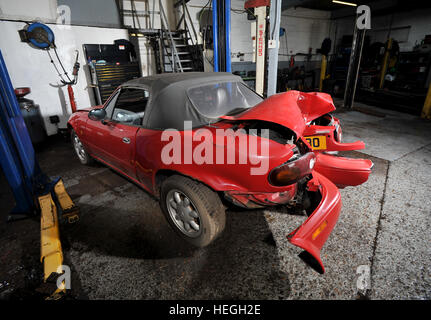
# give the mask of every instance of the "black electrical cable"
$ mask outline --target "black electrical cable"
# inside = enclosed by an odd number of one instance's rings
[[[57,59],[62,68],[64,72],[64,73],[69,81],[67,81],[64,79],[52,57],[49,49],[46,50],[50,59],[50,61],[54,67],[57,73],[60,78],[61,82],[65,85],[73,85],[77,84],[77,81],[78,79],[76,75],[75,74],[72,81],[65,70],[61,61],[54,46],[54,51],[56,54]],[[77,67],[79,70],[78,56],[79,54],[77,51],[76,60],[74,66],[75,69]]]
[[[53,48],[56,56],[61,67],[64,72],[65,75],[69,81],[69,82],[73,82],[72,81],[69,76],[62,63],[57,52],[55,44],[54,43],[54,47]]]
[[[51,55],[49,49],[45,51],[47,52],[50,59],[50,61],[54,67],[58,75],[63,83],[66,82],[62,76],[53,60]]]

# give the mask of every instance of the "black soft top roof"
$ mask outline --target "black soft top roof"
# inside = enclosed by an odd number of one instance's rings
[[[142,87],[151,89],[152,93],[156,94],[160,91],[173,84],[187,89],[194,86],[208,82],[208,83],[224,81],[241,81],[241,78],[230,73],[224,72],[184,72],[182,73],[166,73],[143,77],[127,81],[121,86],[126,87]]]
[[[226,82],[242,82],[241,77],[224,72],[189,72],[187,73],[170,73],[160,74],[134,79],[125,83],[120,87],[127,88],[142,88],[150,91],[150,102],[145,113],[144,120],[145,126],[155,129],[171,129],[184,130],[184,121],[192,121],[192,127],[198,127],[209,123],[215,120],[206,118],[199,113],[193,105],[187,95],[187,89],[194,87],[213,83]]]

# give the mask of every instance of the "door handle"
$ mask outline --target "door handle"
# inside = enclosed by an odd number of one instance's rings
[[[131,140],[129,140],[131,139],[127,137],[123,137],[122,140],[123,143],[129,144]]]

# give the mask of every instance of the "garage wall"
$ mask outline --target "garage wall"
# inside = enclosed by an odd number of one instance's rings
[[[288,55],[300,53],[308,53],[310,47],[315,55],[316,49],[320,48],[323,40],[327,37],[332,37],[331,19],[330,21],[331,13],[328,11],[299,8],[290,8],[282,12],[281,23],[281,27],[286,28],[286,35],[280,38],[280,43],[279,56],[280,61],[285,61],[290,59]],[[312,56],[312,60],[321,60],[320,55]],[[306,58],[297,56],[295,60],[303,60]]]
[[[389,31],[389,27],[392,19],[392,26],[391,37],[399,41],[401,51],[411,51],[415,45],[420,43],[427,34],[431,34],[431,24],[430,19],[431,13],[431,9],[422,9],[412,11],[404,12],[388,15],[373,16],[371,11],[371,30],[366,33],[370,36],[372,42],[376,41],[385,42]],[[346,18],[336,19],[335,22],[337,26],[337,40],[340,40],[343,35],[351,35],[353,31],[354,21],[354,17],[348,17]]]
[[[27,97],[39,104],[48,135],[56,134],[58,126],[49,123],[49,116],[58,115],[60,119],[59,128],[65,128],[69,116],[71,112],[68,95],[66,87],[61,88],[55,87],[59,81],[57,74],[50,61],[46,52],[32,48],[26,43],[20,41],[18,31],[25,26],[24,22],[1,20],[0,25],[0,47],[6,63],[14,87],[30,87],[32,91]],[[92,88],[87,88],[87,80],[88,72],[86,72],[82,47],[83,43],[93,43],[112,44],[115,39],[128,39],[128,32],[124,29],[77,26],[65,26],[53,24],[49,24],[55,35],[59,54],[67,71],[71,72],[75,57],[75,50],[79,51],[79,60],[81,67],[78,79],[78,84],[74,86],[75,98],[78,108],[87,108],[94,103]],[[46,0],[33,1],[29,0],[16,0],[12,1],[0,0],[0,19],[21,19],[29,21],[36,20],[52,23],[56,21],[56,1]]]
[[[280,38],[280,61],[286,61],[290,59],[286,54],[307,53],[310,46],[314,53],[317,48],[320,48],[323,39],[333,32],[331,28],[330,12],[303,8],[294,8],[283,11],[281,21],[281,26],[287,30],[287,36]],[[251,22],[247,19],[247,15],[244,11],[244,0],[231,0],[231,51],[233,63],[241,61],[237,54],[244,53],[244,62],[252,62]],[[146,38],[141,36],[138,40],[139,44],[143,75],[147,75],[155,73],[153,52]],[[190,0],[187,5],[195,28],[199,33],[199,21],[200,13],[209,0]],[[178,9],[173,9],[173,0],[164,0],[163,4],[172,29],[174,29],[179,18],[180,14]],[[149,9],[144,2],[135,2],[136,10],[141,13],[153,10],[152,5],[152,1],[149,1]],[[150,17],[140,17],[139,19],[141,28],[150,28]],[[160,24],[160,19],[157,12],[154,17],[155,22],[153,27],[158,28]],[[131,10],[131,2],[128,0],[123,0],[124,9]],[[133,22],[131,16],[125,16],[125,24],[132,26]],[[155,1],[155,11],[159,12],[158,1]],[[320,56],[317,55],[312,58],[320,61]],[[303,57],[297,57],[297,61],[303,60]],[[207,9],[211,7],[212,0],[210,1]],[[286,39],[288,49],[286,51]],[[211,56],[210,52],[207,56]]]
[[[90,106],[94,100],[92,96],[92,89],[87,87],[85,64],[83,58],[82,43],[113,43],[114,39],[128,38],[128,33],[126,29],[90,27],[73,25],[83,23],[80,12],[87,7],[80,2],[72,6],[72,24],[69,28],[59,25],[55,25],[57,18],[57,0],[40,0],[36,1],[28,0],[0,0],[0,31],[2,35],[0,39],[0,45],[12,79],[14,87],[31,86],[32,92],[28,97],[41,106],[41,111],[44,118],[48,134],[53,134],[57,132],[57,126],[49,123],[48,117],[52,115],[59,115],[61,120],[59,127],[64,129],[70,112],[70,106],[66,88],[59,88],[49,85],[58,83],[58,78],[54,69],[50,63],[46,52],[34,49],[21,42],[17,31],[26,25],[22,22],[4,20],[24,20],[28,21],[37,20],[48,23],[55,33],[59,53],[67,69],[71,69],[74,61],[75,49],[79,49],[81,67],[78,83],[75,87],[75,98],[79,108]],[[285,10],[282,14],[281,26],[287,30],[287,36],[280,38],[280,59],[281,63],[288,60],[287,54],[307,53],[310,46],[314,53],[323,40],[331,31],[329,13],[324,11],[297,8]],[[244,62],[252,61],[252,44],[250,36],[250,23],[243,8],[244,0],[232,0],[231,25],[231,40],[232,62],[237,64],[240,60],[236,54],[244,52]],[[153,53],[146,39],[143,37],[139,39],[143,76],[155,73]],[[187,4],[195,27],[199,31],[199,13],[208,0],[192,0]],[[176,25],[178,14],[173,8],[173,0],[163,0],[165,10],[172,28]],[[102,20],[105,24],[110,25],[117,23],[112,12],[105,18],[100,18],[100,11],[96,18],[91,21],[96,24]],[[135,1],[137,11],[149,11],[153,10],[140,1]],[[149,18],[140,18],[141,28],[149,28]],[[160,24],[159,14],[154,14],[154,28],[159,28]],[[123,0],[124,9],[130,9],[131,5],[129,0]],[[125,16],[125,24],[132,25],[131,16]],[[69,0],[59,0],[58,4],[67,4]],[[158,12],[158,0],[156,0],[154,10]],[[314,56],[313,59],[320,60],[320,56]],[[302,59],[297,57],[297,61]]]
[[[280,38],[280,60],[286,60],[290,59],[282,54],[308,53],[308,48],[311,47],[314,53],[316,48],[320,48],[323,39],[328,36],[331,30],[330,11],[315,10],[303,8],[292,8],[282,12],[281,23],[280,25],[286,29],[287,35]],[[231,0],[231,44],[232,62],[236,62],[241,60],[237,56],[238,53],[244,53],[244,61],[252,61],[252,55],[251,26],[251,21],[247,20],[247,15],[244,11],[244,0]],[[191,0],[188,5],[196,29],[199,30],[199,13],[208,1],[206,0]],[[288,49],[286,51],[286,39]]]
[[[160,22],[159,7],[159,0],[154,1],[155,7],[152,6],[154,0],[148,0],[148,2],[142,1],[134,1],[136,11],[140,15],[137,20],[136,16],[134,22],[130,13],[126,13],[123,17],[124,25],[144,29],[151,29],[149,28],[159,29],[161,24]],[[143,76],[155,74],[156,72],[154,53],[146,37],[140,37],[137,39],[138,45],[138,53],[140,57],[142,72]],[[174,0],[162,0],[162,5],[172,30],[176,25],[176,18],[177,14],[173,9]],[[131,10],[132,8],[130,0],[122,0],[124,10]],[[152,15],[152,11],[154,11],[154,17]],[[149,12],[149,15],[144,15]],[[153,24],[153,17],[155,22]]]
[[[55,134],[57,130],[57,126],[50,123],[48,117],[54,115],[60,116],[59,128],[65,128],[69,116],[71,112],[68,95],[66,87],[59,88],[55,87],[59,82],[58,76],[45,51],[32,48],[26,43],[21,42],[17,31],[24,27],[24,23],[18,22],[0,21],[0,46],[14,87],[30,87],[32,92],[27,97],[34,100],[40,107],[48,135]],[[84,67],[86,63],[83,55],[82,44],[87,43],[113,43],[113,39],[128,38],[127,30],[77,26],[73,26],[68,29],[61,29],[61,26],[49,25],[56,36],[56,41],[58,52],[67,71],[71,72],[75,57],[75,50],[80,51],[79,61],[82,67],[78,77],[78,83],[74,86],[75,98],[78,108],[86,108],[92,105],[92,88],[87,88],[87,71]]]

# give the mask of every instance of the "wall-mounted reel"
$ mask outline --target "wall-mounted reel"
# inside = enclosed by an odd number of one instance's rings
[[[54,41],[55,39],[53,31],[46,25],[38,22],[27,24],[25,28],[21,30],[19,30],[19,34],[22,42],[27,42],[33,47],[39,49],[47,49],[55,47]]]

